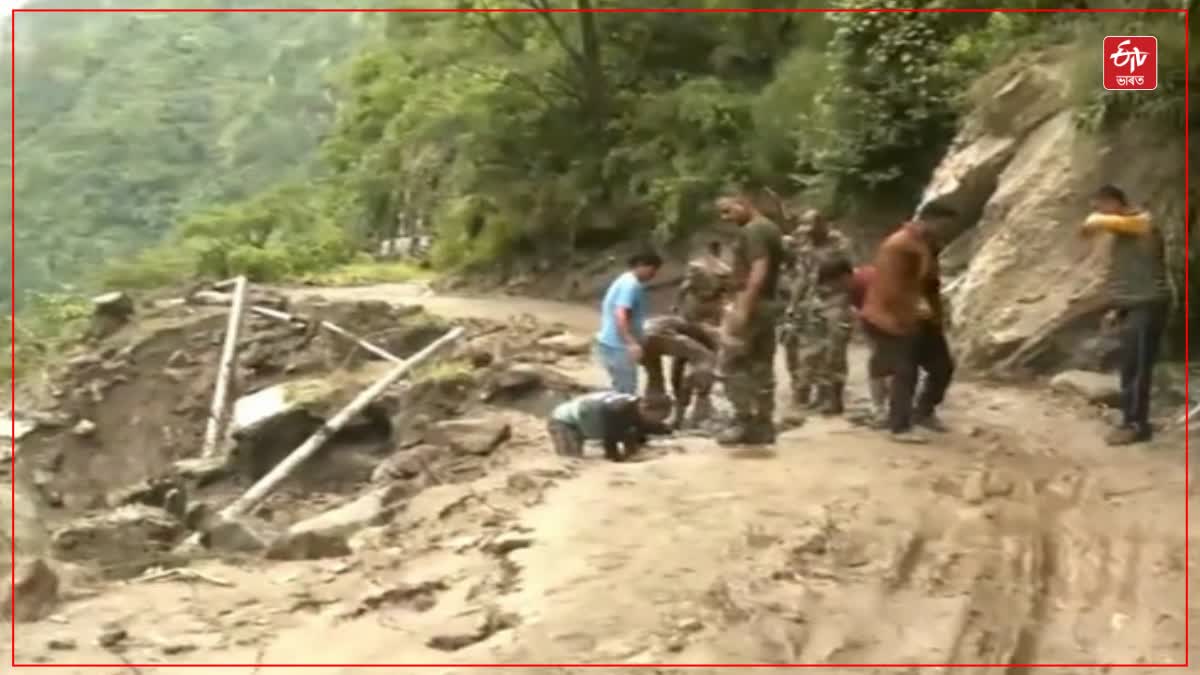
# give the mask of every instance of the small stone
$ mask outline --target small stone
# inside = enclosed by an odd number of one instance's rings
[[[25,622],[39,621],[49,615],[59,600],[59,578],[44,560],[37,558],[18,560],[14,573],[13,585],[6,585],[4,592],[5,601],[0,608],[0,612],[8,616],[15,612],[16,621]]]
[[[114,647],[127,639],[128,635],[127,631],[121,628],[109,628],[100,633],[97,639],[97,644],[103,647]]]
[[[162,647],[163,654],[168,656],[177,655],[194,651],[197,647],[193,644],[180,642],[182,643],[173,643],[167,644]]]
[[[76,649],[77,645],[75,640],[68,638],[55,638],[57,639],[52,639],[47,642],[47,648],[51,650],[60,651],[68,651]]]
[[[309,531],[297,533],[285,533],[273,542],[264,554],[268,560],[311,560],[347,556],[352,552],[344,536]]]
[[[688,633],[699,632],[703,627],[703,623],[697,618],[692,617],[680,620],[676,626],[678,630]]]
[[[32,478],[33,485],[39,488],[47,488],[54,480],[54,474],[48,470],[39,468],[34,470]]]
[[[92,435],[96,430],[96,424],[86,419],[81,419],[73,428],[71,432],[77,436],[84,437]]]
[[[490,454],[511,438],[511,428],[503,419],[495,418],[449,420],[436,423],[427,435],[427,441],[433,444],[447,446],[457,453],[469,455],[485,456]]]
[[[484,551],[493,555],[502,556],[516,550],[530,547],[533,543],[533,538],[516,533],[509,533],[501,534],[483,547]]]
[[[1070,394],[1082,397],[1090,403],[1112,407],[1118,407],[1120,402],[1120,393],[1119,382],[1115,376],[1103,373],[1078,370],[1061,372],[1050,380],[1050,388],[1058,393]]]

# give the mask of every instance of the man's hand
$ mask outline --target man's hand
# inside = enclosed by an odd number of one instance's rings
[[[1115,330],[1119,325],[1121,317],[1119,310],[1114,310],[1107,311],[1101,320],[1101,329],[1105,332],[1110,332]]]
[[[931,321],[935,318],[932,309],[927,302],[923,301],[917,304],[917,315],[920,320],[925,321]]]
[[[632,342],[627,345],[628,354],[631,360],[634,364],[640,364],[644,355],[644,351],[641,345],[636,342]]]

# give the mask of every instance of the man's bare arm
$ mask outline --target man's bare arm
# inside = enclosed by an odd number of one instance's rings
[[[616,323],[619,334],[626,345],[634,346],[639,344],[632,331],[631,309],[624,307],[619,307],[615,309],[616,315]]]
[[[768,274],[769,259],[764,256],[754,260],[751,265],[745,289],[739,300],[739,305],[744,315],[748,317],[754,313]]]

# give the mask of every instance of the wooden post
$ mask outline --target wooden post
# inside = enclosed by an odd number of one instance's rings
[[[265,498],[285,479],[314,454],[336,433],[394,383],[437,352],[460,338],[464,332],[463,327],[456,327],[411,357],[396,366],[354,399],[238,499],[220,513],[222,519],[231,520],[246,513]]]
[[[211,458],[217,454],[227,418],[230,381],[235,371],[238,336],[242,322],[247,283],[246,277],[237,277],[228,320],[212,404],[203,442],[202,457]]]

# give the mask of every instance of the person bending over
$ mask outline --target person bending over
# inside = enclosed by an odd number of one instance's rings
[[[719,347],[718,328],[707,324],[690,322],[681,316],[667,315],[653,318],[647,321],[642,364],[646,371],[645,407],[654,419],[664,419],[672,408],[671,398],[667,396],[662,357],[672,357],[671,394],[674,398],[672,415],[670,425],[679,430],[687,423],[696,426],[702,425],[712,414],[711,392],[715,379],[716,353]],[[691,420],[685,419],[690,408]]]
[[[562,456],[578,458],[583,456],[584,446],[587,441],[600,441],[603,445],[605,457],[611,461],[624,461],[630,459],[645,443],[649,435],[670,433],[668,428],[644,416],[639,397],[612,391],[601,391],[582,395],[560,404],[552,411],[547,429],[556,453]]]

